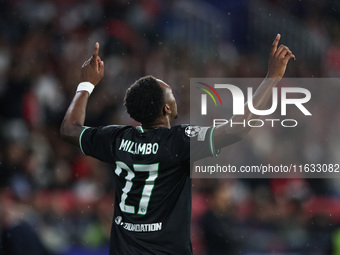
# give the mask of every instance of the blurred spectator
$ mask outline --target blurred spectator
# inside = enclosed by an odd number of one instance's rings
[[[215,186],[215,190],[212,193],[210,210],[209,208],[206,214],[201,218],[202,229],[204,233],[204,238],[206,245],[207,255],[238,254],[243,254],[242,235],[239,230],[239,226],[240,222],[238,221],[237,204],[234,200],[232,193],[233,185],[238,185],[231,182],[224,182]]]
[[[33,227],[29,225],[27,221],[34,221],[38,215],[26,206],[23,204],[17,202],[10,198],[10,194],[6,194],[9,192],[2,192],[0,200],[0,216],[1,232],[0,255],[22,255],[27,254],[46,255],[50,254],[44,246],[41,241]]]

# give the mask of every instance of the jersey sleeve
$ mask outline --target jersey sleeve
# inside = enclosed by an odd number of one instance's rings
[[[186,158],[184,160],[196,161],[208,157],[215,157],[219,156],[219,150],[215,149],[213,136],[215,127],[205,127],[197,126],[181,125],[178,131],[180,132],[180,137],[183,142],[178,144],[183,148],[179,148],[180,151],[190,151],[190,153],[186,154]]]
[[[112,162],[113,156],[112,150],[115,138],[120,127],[118,126],[106,126],[102,127],[85,127],[81,133],[79,137],[79,146],[83,154],[87,156],[91,156],[102,161],[107,162]]]
[[[193,161],[199,160],[208,157],[218,157],[220,152],[220,150],[216,150],[214,143],[214,133],[215,127],[209,127],[191,126],[187,126],[185,131],[186,135],[191,134],[190,139],[190,160]]]

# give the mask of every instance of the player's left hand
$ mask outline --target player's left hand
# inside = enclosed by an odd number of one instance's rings
[[[292,52],[287,46],[283,45],[278,46],[279,41],[282,35],[278,34],[277,35],[272,45],[269,61],[268,68],[267,78],[272,78],[281,79],[283,76],[285,72],[288,63],[290,59],[291,59],[295,60],[295,56]]]
[[[81,81],[79,82],[89,82],[96,86],[104,76],[104,62],[102,61],[98,55],[99,51],[99,43],[97,42],[94,49],[93,54],[90,59],[85,62],[82,66],[81,71]]]

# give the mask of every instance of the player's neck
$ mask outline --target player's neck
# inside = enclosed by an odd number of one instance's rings
[[[166,128],[170,129],[171,127],[169,119],[170,118],[164,117],[157,119],[153,122],[148,124],[142,124],[143,129],[146,131],[157,128]]]

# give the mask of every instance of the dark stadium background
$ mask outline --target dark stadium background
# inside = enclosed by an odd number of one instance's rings
[[[180,117],[175,124],[189,122],[189,77],[264,77],[266,73],[268,53],[272,41],[278,32],[282,34],[282,40],[296,55],[298,61],[289,63],[285,77],[338,77],[340,73],[340,1],[268,0],[207,1],[201,0],[139,0],[134,1],[112,0],[91,1],[87,0],[56,0],[52,1],[14,0],[0,0],[0,205],[1,255],[8,255],[7,249],[13,248],[12,254],[54,254],[58,255],[107,254],[113,207],[112,174],[108,166],[94,159],[82,156],[79,150],[63,142],[58,135],[61,121],[78,84],[80,67],[89,56],[96,41],[101,44],[100,55],[105,62],[105,78],[91,96],[88,107],[86,125],[133,124],[122,105],[125,89],[142,75],[151,74],[165,81],[173,87],[178,103]],[[340,188],[338,179],[193,179],[192,241],[195,255],[229,254],[340,254]],[[306,142],[298,137],[293,137],[309,155],[322,161],[327,160],[328,152],[338,156],[340,147],[336,132],[340,127],[340,119],[337,109],[331,109],[314,119],[315,137],[320,133],[329,132],[329,139],[337,142],[322,141]],[[288,144],[290,136],[268,133],[273,144]],[[248,141],[239,147],[245,157],[254,154],[251,147],[243,146],[252,142],[253,136],[249,136]],[[327,108],[327,96],[319,96],[320,109]],[[301,161],[307,153],[300,152]]]

